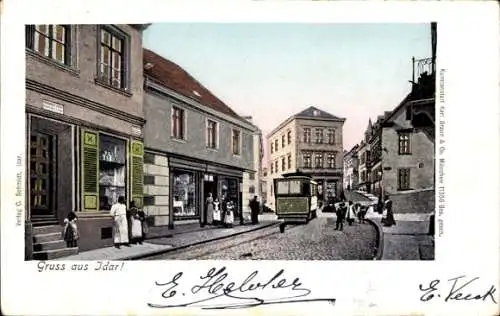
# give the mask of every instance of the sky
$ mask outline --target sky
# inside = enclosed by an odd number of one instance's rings
[[[343,147],[348,150],[361,141],[369,119],[375,120],[377,116],[396,107],[409,91],[412,74],[411,58],[431,58],[431,41],[430,24],[349,24],[331,23],[327,24],[249,23],[233,24],[225,23],[160,23],[151,25],[144,33],[144,46],[181,66],[215,95],[241,116],[253,116],[253,121],[263,132],[264,137],[287,118],[309,107],[314,106],[329,113],[346,119],[343,129]]]

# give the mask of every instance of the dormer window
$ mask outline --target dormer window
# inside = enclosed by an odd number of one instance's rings
[[[318,110],[314,110],[313,113],[314,116],[319,116],[320,115],[320,111]]]

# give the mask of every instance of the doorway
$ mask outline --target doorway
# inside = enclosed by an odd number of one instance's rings
[[[30,206],[32,219],[41,218],[48,219],[56,219],[55,207],[56,169],[56,156],[55,151],[56,137],[52,135],[38,132],[31,132],[30,139],[30,163],[29,167],[30,183]]]

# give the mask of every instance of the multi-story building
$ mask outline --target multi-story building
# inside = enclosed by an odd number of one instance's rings
[[[79,251],[112,245],[112,217],[108,214],[112,204],[121,196],[142,205],[143,177],[143,126],[145,122],[143,112],[143,94],[142,33],[147,25],[26,25],[26,109],[27,131],[26,158],[27,163],[26,204],[26,257],[47,259],[76,252],[76,248],[65,248],[65,244],[60,240],[60,225],[68,214],[73,211],[79,216]]]
[[[358,188],[359,175],[358,174],[359,169],[358,152],[359,145],[354,145],[349,151],[344,153],[343,162],[344,169],[343,174],[344,183],[343,188],[346,190],[357,190]]]
[[[250,209],[249,204],[251,199],[255,196],[257,196],[259,201],[263,200],[262,199],[262,191],[261,187],[262,175],[262,162],[264,154],[263,149],[263,144],[262,131],[258,127],[253,124],[252,116],[245,116],[242,118],[246,119],[250,123],[254,125],[253,142],[253,169],[256,172],[244,172],[243,177],[242,199],[243,205],[243,210],[244,214],[250,214]]]
[[[414,70],[419,78],[417,82],[412,81],[412,90],[400,103],[396,108],[379,116],[373,125],[370,119],[365,134],[365,139],[360,143],[358,151],[359,160],[359,185],[361,189],[380,196],[386,193],[394,194],[398,192],[419,189],[434,189],[434,95],[435,91],[434,82],[435,74],[432,62],[433,58],[414,60]]]
[[[241,214],[243,202],[242,187],[244,172],[256,174],[254,159],[254,141],[255,127],[236,113],[178,65],[149,50],[144,50],[145,84],[145,94],[144,107],[147,123],[145,129],[145,154],[144,203],[147,214],[153,218],[154,230],[162,230],[166,227],[173,228],[174,224],[193,223],[205,224],[207,220],[205,209],[205,202],[209,193],[220,199],[224,198],[236,204],[236,217]]]
[[[345,119],[340,118],[314,107],[310,107],[292,116],[282,123],[267,136],[269,151],[268,163],[269,169],[267,197],[267,205],[274,210],[273,179],[280,177],[285,173],[298,171],[311,175],[318,184],[319,200],[325,200],[329,197],[333,197],[339,194],[342,188],[343,156],[342,130]]]

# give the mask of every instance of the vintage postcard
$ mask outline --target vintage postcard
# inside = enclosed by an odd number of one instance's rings
[[[139,2],[6,1],[2,8],[1,50],[2,312],[7,315],[251,315],[333,315],[495,315],[499,313],[498,154],[499,56],[498,7],[491,3],[274,1],[204,2],[145,1]]]

